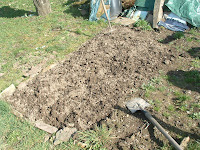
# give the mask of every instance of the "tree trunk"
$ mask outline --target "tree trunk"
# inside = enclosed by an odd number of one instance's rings
[[[48,14],[51,13],[51,6],[49,0],[33,0],[34,4],[35,5],[37,14],[40,16],[40,15],[43,16]]]

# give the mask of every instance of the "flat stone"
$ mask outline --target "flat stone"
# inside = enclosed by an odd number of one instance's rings
[[[190,137],[185,137],[182,141],[180,145],[184,150],[187,146],[189,141],[190,141]]]
[[[60,130],[56,133],[56,137],[54,141],[54,145],[57,145],[63,142],[67,142],[76,131],[77,133],[77,129],[75,128],[71,128],[65,127],[65,128]]]
[[[47,67],[42,70],[42,73],[47,72],[47,71],[52,69],[53,68],[59,64],[56,63],[54,64],[53,64]]]
[[[36,120],[35,127],[36,127],[42,130],[52,134],[56,132],[56,131],[59,129],[55,127],[47,124],[40,120],[38,120],[37,122]]]
[[[4,74],[5,73],[0,73],[0,77],[2,77]]]
[[[165,59],[164,64],[169,65],[170,64],[170,60],[166,60]]]
[[[15,84],[11,84],[10,86],[0,93],[0,98],[2,98],[2,99],[10,97],[15,91],[16,89],[14,85]]]
[[[44,143],[45,143],[50,139],[51,135],[48,134],[44,136]]]
[[[22,113],[19,112],[13,109],[12,112],[15,116],[19,118],[23,118],[23,117]]]
[[[124,17],[118,17],[120,18],[116,18],[115,20],[112,20],[112,22],[126,26],[128,26],[135,23],[137,21],[135,21],[132,19],[131,19]]]

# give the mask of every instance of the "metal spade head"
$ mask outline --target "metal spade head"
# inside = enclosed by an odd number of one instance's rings
[[[139,98],[134,98],[130,100],[131,101],[126,102],[126,107],[133,113],[134,113],[139,110],[144,110],[145,108],[150,106],[151,105],[144,100],[145,99]]]

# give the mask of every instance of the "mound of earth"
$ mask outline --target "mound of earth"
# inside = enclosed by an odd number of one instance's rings
[[[33,121],[41,119],[48,124],[58,127],[67,126],[68,123],[74,123],[78,129],[86,129],[91,128],[92,125],[104,119],[112,113],[115,106],[126,101],[129,98],[133,96],[132,91],[133,88],[140,88],[143,83],[144,83],[154,76],[160,70],[171,64],[176,56],[175,52],[171,50],[164,45],[155,40],[156,34],[155,32],[136,31],[126,27],[117,26],[115,31],[111,32],[104,31],[89,41],[84,44],[76,51],[70,54],[66,60],[52,69],[40,74],[32,80],[22,89],[18,89],[11,98],[10,101],[15,108],[17,110]]]

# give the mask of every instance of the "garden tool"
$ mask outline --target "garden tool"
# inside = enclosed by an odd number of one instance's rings
[[[107,12],[104,2],[104,0],[101,0],[101,2],[103,6],[104,12],[108,21],[110,29],[110,31],[113,31],[112,28],[109,18]]]
[[[145,111],[145,107],[147,107],[151,105],[144,100],[145,99],[139,98],[135,98],[131,100],[126,103],[126,107],[133,113],[134,113],[139,110],[143,112],[144,114],[154,126],[156,126],[159,131],[165,136],[174,147],[175,149],[179,150],[183,150],[181,146],[168,134],[165,130],[152,116],[146,109]]]

